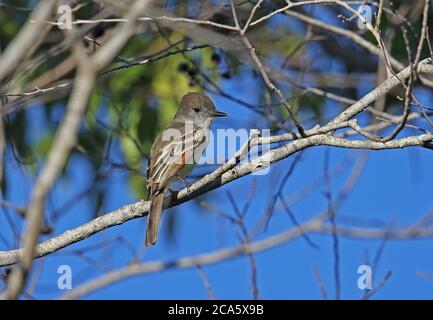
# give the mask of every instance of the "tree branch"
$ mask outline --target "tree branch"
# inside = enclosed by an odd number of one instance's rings
[[[414,146],[422,146],[427,142],[433,140],[433,134],[427,134],[399,139],[383,143],[373,141],[347,140],[330,136],[326,133],[296,140],[279,148],[271,150],[259,157],[235,167],[231,167],[232,159],[225,164],[188,187],[183,189],[176,193],[165,198],[164,203],[165,208],[179,205],[209,191],[213,190],[258,170],[262,169],[271,164],[286,158],[295,153],[306,148],[319,145],[358,149],[380,150],[402,148]],[[147,201],[141,200],[133,204],[127,205],[119,209],[97,218],[83,225],[65,232],[36,246],[35,257],[42,257],[57,251],[72,244],[83,240],[105,229],[122,224],[130,220],[146,216],[150,206]],[[17,263],[22,249],[17,249],[8,251],[0,251],[0,266],[5,266]]]

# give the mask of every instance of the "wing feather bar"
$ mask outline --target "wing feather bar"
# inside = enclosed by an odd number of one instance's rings
[[[154,163],[152,163],[149,169],[150,179],[151,184],[158,182],[160,188],[165,187],[169,180],[187,163],[192,163],[195,149],[203,143],[206,138],[203,129],[197,128],[192,135],[182,135],[168,143],[158,152],[156,154],[156,158]]]

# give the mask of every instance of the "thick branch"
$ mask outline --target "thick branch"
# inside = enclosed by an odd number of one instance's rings
[[[164,205],[166,208],[178,205],[196,197],[204,193],[218,188],[253,172],[264,168],[276,162],[286,158],[299,151],[312,146],[330,146],[348,148],[380,150],[402,148],[414,146],[422,146],[427,142],[433,140],[433,134],[426,134],[418,136],[414,136],[391,141],[385,143],[366,140],[361,141],[359,140],[354,141],[330,136],[326,134],[322,134],[296,140],[279,148],[271,150],[259,157],[249,162],[240,165],[236,167],[229,165],[224,165],[221,167],[229,169],[224,172],[219,168],[212,173],[207,175],[189,187],[184,189],[173,195],[166,197]],[[142,200],[126,206],[102,216],[74,229],[69,230],[58,236],[43,242],[36,247],[35,257],[41,257],[50,254],[79,241],[83,240],[103,230],[146,215],[149,208],[148,202]],[[0,266],[5,266],[17,263],[22,249],[13,250],[0,252]]]
[[[78,63],[78,67],[75,84],[69,100],[65,116],[57,132],[51,149],[46,162],[33,187],[30,204],[28,208],[26,226],[23,239],[23,249],[19,252],[21,263],[19,267],[14,268],[9,276],[7,288],[0,298],[15,299],[23,288],[28,274],[31,268],[42,221],[45,200],[56,180],[69,154],[76,142],[80,124],[86,110],[88,100],[93,87],[97,72],[112,60],[118,52],[132,35],[135,28],[136,19],[146,6],[147,1],[136,1],[126,16],[131,20],[118,28],[119,32],[107,43],[108,44],[93,57],[88,57],[80,41],[74,45],[74,50]]]

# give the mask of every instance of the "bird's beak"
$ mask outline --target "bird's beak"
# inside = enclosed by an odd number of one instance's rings
[[[223,117],[227,116],[227,113],[223,112],[217,110],[214,114],[213,116],[216,117]]]

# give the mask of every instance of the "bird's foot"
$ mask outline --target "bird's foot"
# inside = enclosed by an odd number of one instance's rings
[[[177,178],[184,183],[187,189],[187,195],[190,196],[192,194],[191,185],[190,183],[180,176],[176,175]]]

